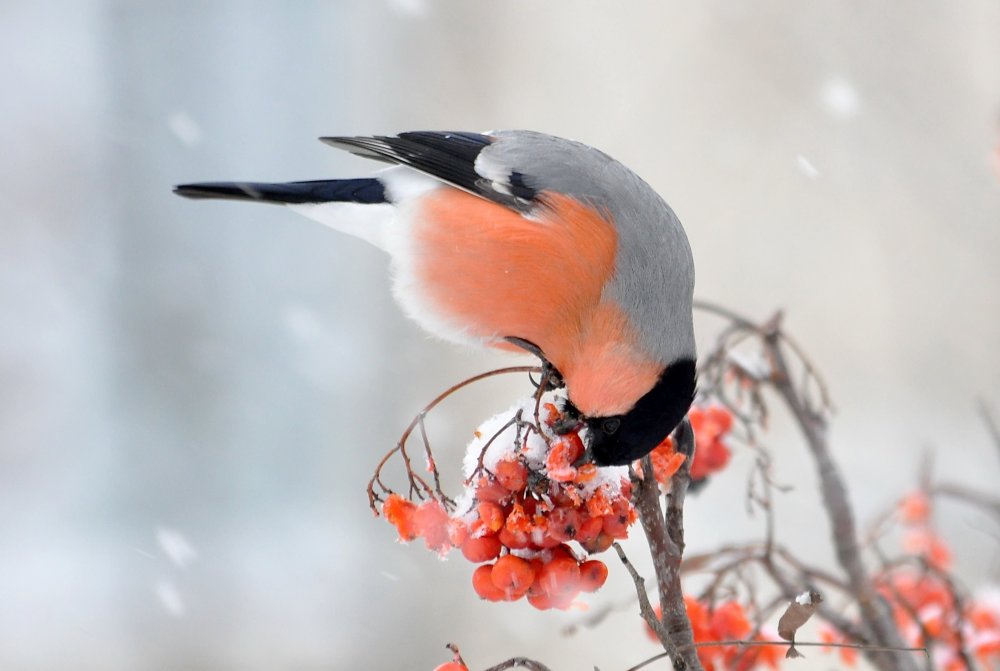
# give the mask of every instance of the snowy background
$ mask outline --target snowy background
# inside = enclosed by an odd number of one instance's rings
[[[564,1],[180,2],[7,0],[0,7],[0,564],[0,668],[18,670],[429,669],[448,658],[443,643],[455,640],[478,669],[517,653],[537,657],[559,668],[623,669],[654,653],[630,606],[597,631],[565,639],[559,630],[581,616],[478,602],[469,585],[471,565],[394,543],[394,531],[370,515],[363,489],[373,466],[417,409],[450,382],[510,360],[430,341],[395,310],[381,253],[278,208],[183,201],[169,193],[173,183],[211,179],[288,180],[365,174],[373,165],[321,145],[318,136],[438,129],[532,128],[587,141],[627,163],[666,197],[687,227],[698,264],[698,294],[761,318],[784,307],[790,328],[827,374],[838,409],[833,435],[863,521],[912,485],[921,453],[936,447],[941,474],[994,491],[1000,464],[974,409],[979,396],[1000,410],[1000,183],[994,159],[1000,112],[1000,5],[992,1],[892,3],[595,2]],[[817,516],[811,467],[784,421],[768,437],[778,456],[778,477],[799,485],[781,501],[780,534],[812,560],[830,563],[828,528]],[[689,549],[699,552],[727,539],[759,537],[759,520],[746,520],[742,495],[748,455],[738,453],[730,470],[689,505]],[[484,384],[445,408],[432,425],[441,463],[458,457],[471,429],[525,391],[520,379]],[[966,508],[944,507],[940,521],[969,585],[998,579],[997,529]],[[594,603],[630,599],[628,578],[612,566],[612,579]],[[836,659],[810,653],[811,668],[833,668]],[[641,545],[629,549],[642,570]]]

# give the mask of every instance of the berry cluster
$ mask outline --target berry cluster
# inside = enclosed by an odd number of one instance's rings
[[[934,533],[932,526],[933,501],[925,491],[914,491],[903,497],[896,506],[897,518],[903,529],[903,546],[906,556],[875,577],[876,587],[890,605],[897,628],[909,645],[929,648],[935,668],[947,671],[957,671],[967,668],[967,659],[971,657],[985,668],[1000,668],[1000,592],[993,590],[970,597],[961,598],[948,572],[951,562],[951,552],[943,540]],[[840,643],[847,642],[842,634],[825,626],[818,632],[822,641]],[[839,653],[844,664],[853,665],[856,660],[856,651],[843,647]]]
[[[903,549],[908,555],[918,557],[926,565],[926,569],[914,565],[902,566],[887,571],[877,578],[877,585],[892,606],[898,628],[912,645],[931,647],[936,667],[949,671],[966,668],[960,652],[963,646],[987,668],[1000,663],[1000,596],[996,593],[983,595],[978,598],[959,601],[947,573],[953,556],[945,542],[934,532],[932,524],[932,499],[924,491],[914,491],[903,497],[897,507],[898,518],[904,530]]]
[[[685,596],[684,600],[687,613],[691,623],[694,643],[722,641],[745,640],[754,630],[743,606],[737,601],[730,600],[711,606],[691,596]],[[706,671],[721,669],[736,671],[749,671],[762,664],[772,669],[778,669],[783,653],[779,646],[760,646],[719,645],[698,647],[698,659]],[[751,640],[776,640],[776,632],[764,630]],[[656,641],[654,633],[647,626],[647,634]],[[658,608],[657,615],[662,616]]]
[[[731,455],[730,449],[724,441],[733,424],[733,416],[729,410],[720,405],[692,406],[687,416],[695,435],[695,455],[691,465],[690,477],[693,483],[701,481],[710,475],[723,469],[729,462]]]
[[[952,559],[951,552],[942,539],[935,533],[931,525],[931,502],[929,497],[924,491],[914,491],[903,497],[897,507],[899,518],[905,530],[903,543],[904,549],[908,554],[920,556],[931,566],[940,570],[949,570]]]
[[[582,426],[557,434],[552,428],[566,419],[554,403],[547,403],[537,409],[537,424],[519,419],[536,415],[536,400],[528,399],[508,412],[488,420],[476,433],[465,458],[466,489],[450,514],[438,500],[428,500],[419,505],[392,493],[382,506],[386,519],[396,527],[403,542],[423,538],[428,548],[443,555],[457,547],[468,561],[481,565],[473,572],[473,588],[481,598],[492,601],[515,601],[524,597],[537,609],[567,609],[581,592],[592,592],[603,586],[609,572],[603,562],[585,557],[608,549],[616,539],[624,539],[637,515],[630,501],[631,489],[626,467],[597,469],[592,463],[581,463],[585,452]],[[672,454],[672,445],[664,445],[661,457],[676,470],[684,456]],[[661,477],[661,468],[654,468]]]

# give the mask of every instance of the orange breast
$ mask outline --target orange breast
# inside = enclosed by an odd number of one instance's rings
[[[488,340],[516,336],[536,343],[566,379],[572,401],[586,414],[612,414],[629,409],[636,399],[651,388],[659,371],[641,353],[627,318],[618,307],[602,301],[602,290],[614,270],[617,237],[613,224],[589,206],[562,194],[544,193],[545,208],[539,208],[540,220],[528,220],[516,212],[458,190],[445,188],[430,193],[421,200],[413,231],[414,274],[427,301],[449,319],[464,325],[475,335]]]

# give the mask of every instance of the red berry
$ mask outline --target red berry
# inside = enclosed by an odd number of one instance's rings
[[[491,502],[480,502],[477,507],[479,519],[473,523],[472,528],[473,535],[479,536],[493,534],[499,531],[504,525],[505,517],[502,509],[497,503]]]
[[[409,541],[417,537],[418,533],[415,524],[416,505],[396,494],[391,494],[384,503],[382,509],[387,521],[394,525],[397,529],[400,540]]]
[[[610,548],[614,541],[613,538],[602,530],[592,541],[585,542],[580,541],[582,548],[589,554],[597,554],[605,551]],[[602,518],[595,518],[601,521],[603,527],[603,522]]]
[[[535,576],[535,571],[531,563],[527,560],[509,554],[499,558],[493,568],[491,576],[494,585],[503,592],[509,600],[517,600],[526,593],[534,580]]]
[[[473,574],[472,581],[474,590],[482,599],[490,601],[502,601],[506,598],[504,592],[496,587],[493,582],[491,577],[493,566],[488,563],[477,568]]]
[[[518,461],[512,460],[503,460],[498,463],[494,470],[496,481],[506,489],[512,492],[518,492],[523,490],[527,484],[528,470],[524,464]]]
[[[579,565],[581,591],[588,592],[593,592],[602,587],[608,576],[608,568],[602,561],[596,560],[588,560]]]
[[[603,519],[600,517],[588,517],[585,512],[581,511],[579,518],[579,527],[576,534],[575,540],[582,545],[593,542],[601,532],[603,527]]]
[[[575,510],[570,508],[558,508],[549,514],[549,522],[548,533],[551,537],[563,542],[572,540],[577,536],[579,524],[579,516]]]
[[[528,533],[519,531],[510,531],[509,526],[505,526],[498,534],[497,536],[501,544],[506,547],[512,549],[523,549],[528,547],[531,543],[530,537]]]
[[[541,588],[552,597],[554,604],[558,597],[570,596],[570,601],[580,592],[580,572],[578,563],[572,558],[560,557],[550,561],[543,566],[540,576]]]
[[[479,479],[476,489],[476,498],[480,501],[487,501],[495,503],[503,503],[509,500],[511,495],[509,491],[494,479],[483,476]]]
[[[451,546],[449,539],[449,518],[447,513],[437,501],[429,500],[417,507],[414,516],[414,526],[418,535],[423,537],[428,548],[440,552],[447,552]]]
[[[464,557],[469,561],[473,563],[479,563],[491,560],[497,557],[501,550],[501,541],[495,536],[486,536],[479,538],[469,537],[461,547],[461,551]]]

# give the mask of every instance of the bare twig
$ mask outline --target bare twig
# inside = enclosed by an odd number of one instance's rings
[[[902,653],[919,652],[928,657],[928,648],[920,647],[893,647],[862,644],[827,642],[817,642],[796,642],[794,646],[801,647],[846,648],[870,652]],[[692,644],[696,648],[725,647],[723,646],[754,647],[779,646],[788,647],[792,644],[786,641],[752,640],[719,640]],[[656,661],[669,657],[668,653],[659,653],[626,670],[627,671],[638,671]]]
[[[662,622],[658,619],[645,588],[645,579],[641,577],[628,559],[620,545],[615,541],[613,547],[633,580],[636,590],[640,608],[640,613],[644,620],[660,641],[666,650],[673,650],[674,646]]]
[[[993,515],[1000,518],[1000,497],[991,496],[987,494],[959,485],[947,483],[942,483],[932,487],[929,493],[955,499],[976,506]]]
[[[892,619],[891,611],[884,597],[877,592],[861,558],[855,521],[843,477],[831,454],[827,441],[825,420],[821,413],[806,403],[792,383],[788,364],[783,350],[779,324],[775,321],[764,337],[774,366],[773,384],[797,421],[816,464],[824,506],[831,523],[832,537],[838,561],[847,575],[849,584],[876,645],[897,649],[905,647]],[[866,650],[866,655],[873,664],[884,671],[917,671],[911,660]]]
[[[378,462],[373,476],[368,484],[367,490],[370,507],[376,516],[380,514],[377,505],[382,499],[382,495],[392,493],[392,489],[381,480],[382,469],[394,455],[399,453],[403,459],[409,485],[409,495],[421,498],[427,496],[439,498],[444,505],[450,500],[441,492],[436,465],[424,432],[423,421],[430,411],[447,398],[464,387],[487,378],[504,374],[542,371],[538,366],[513,366],[489,371],[474,376],[452,386],[437,396],[420,411],[410,423],[395,446]],[[424,443],[424,450],[435,481],[435,488],[431,487],[425,480],[415,473],[405,445],[413,432],[419,426]]]

